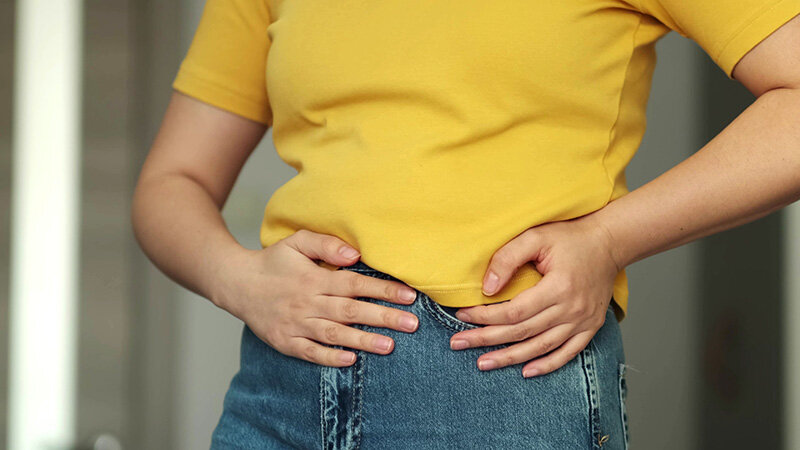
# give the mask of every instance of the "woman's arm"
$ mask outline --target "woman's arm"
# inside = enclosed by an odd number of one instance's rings
[[[650,182],[594,212],[572,220],[552,222],[529,228],[497,250],[491,259],[484,278],[484,292],[490,295],[499,290],[522,264],[532,261],[543,278],[533,286],[506,302],[462,308],[455,314],[459,319],[490,326],[459,332],[450,337],[453,350],[519,341],[505,348],[484,353],[477,359],[479,369],[490,370],[525,361],[523,376],[547,374],[561,367],[582,351],[603,324],[617,272],[633,262],[702,237],[749,222],[784,207],[800,198],[800,15],[786,23],[755,47],[739,61],[732,74],[757,96],[757,100],[698,152]]]
[[[159,131],[144,163],[134,192],[131,215],[134,234],[141,247],[154,264],[169,277],[183,286],[202,296],[213,300],[212,288],[226,259],[244,250],[227,229],[220,212],[245,162],[266,131],[267,126],[214,107],[174,90]]]
[[[750,222],[791,204],[800,198],[800,16],[796,16],[744,56],[734,69],[733,77],[743,83],[757,98],[754,102],[703,148],[659,177],[611,203],[604,208],[585,217],[607,231],[612,242],[610,250],[619,268],[655,254],[712,234]]]
[[[174,91],[160,129],[142,169],[134,194],[131,215],[135,237],[146,254],[159,269],[179,284],[210,300],[217,306],[245,322],[258,337],[281,353],[322,365],[347,366],[355,361],[355,353],[322,344],[338,345],[380,354],[391,353],[395,341],[389,337],[347,326],[353,322],[414,333],[418,325],[417,316],[403,310],[356,299],[367,297],[405,304],[414,303],[416,291],[399,281],[385,280],[350,271],[332,271],[315,264],[318,259],[336,266],[349,266],[359,259],[358,251],[336,236],[301,230],[263,249],[252,250],[242,247],[229,232],[220,212],[243,165],[268,128],[264,125]]]

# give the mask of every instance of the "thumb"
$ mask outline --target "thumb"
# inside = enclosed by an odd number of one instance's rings
[[[304,229],[300,229],[284,240],[286,244],[307,257],[312,260],[321,260],[335,266],[348,266],[352,264],[360,257],[360,253],[346,242],[336,236],[319,233]]]
[[[488,296],[492,295],[500,290],[517,271],[520,266],[527,262],[538,258],[541,242],[540,236],[529,229],[505,244],[494,253],[486,270],[483,282],[483,293]]]

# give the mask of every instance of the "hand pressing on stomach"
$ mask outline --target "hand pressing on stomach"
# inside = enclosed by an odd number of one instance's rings
[[[505,302],[461,308],[455,314],[460,320],[488,326],[458,332],[451,337],[451,348],[457,349],[515,343],[504,348],[482,354],[476,361],[480,370],[489,370],[529,361],[521,370],[525,377],[549,373],[563,366],[584,349],[604,323],[607,309],[611,300],[614,280],[620,270],[611,255],[609,236],[604,228],[582,218],[546,223],[526,230],[494,252],[484,277],[483,292],[490,296],[504,286],[520,266],[530,261],[543,276],[535,285]],[[498,275],[495,284],[491,286],[492,273]],[[467,342],[465,346],[459,348],[457,341]]]
[[[356,360],[353,352],[330,347],[322,344],[339,345],[380,354],[390,354],[395,342],[386,336],[357,329],[346,325],[357,323],[409,332],[417,330],[418,318],[413,314],[402,310],[354,299],[358,297],[378,298],[395,303],[408,305],[414,302],[417,292],[400,282],[380,279],[345,270],[334,271],[318,266],[314,260],[321,260],[337,266],[348,266],[356,262],[361,255],[338,237],[300,229],[295,233],[263,249],[240,252],[224,265],[226,273],[220,278],[226,280],[217,290],[215,303],[246,323],[261,340],[283,354],[327,366],[349,366]],[[352,250],[351,254],[342,254],[339,250]]]

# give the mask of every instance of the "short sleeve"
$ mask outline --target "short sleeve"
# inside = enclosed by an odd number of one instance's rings
[[[800,0],[629,0],[642,12],[652,16],[673,30],[697,43],[726,74],[730,78],[737,62],[750,50],[800,12]]]
[[[172,85],[174,89],[204,102],[252,120],[272,126],[272,115],[266,85],[266,62],[270,44],[267,29],[270,22],[270,12],[265,0],[207,0],[189,49],[181,63]]]

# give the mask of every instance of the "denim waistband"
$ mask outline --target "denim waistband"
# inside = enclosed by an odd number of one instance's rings
[[[341,266],[336,270],[347,270],[370,276],[377,278],[388,280],[401,282],[401,283],[405,284],[403,281],[392,275],[381,271],[372,267],[360,260],[356,261],[358,262],[348,266]]]
[[[368,274],[379,278],[399,281],[403,282],[390,274],[378,270],[368,265],[359,259],[358,261],[349,266],[342,266],[336,270],[341,270],[345,269],[364,274]],[[439,306],[446,309],[449,312],[453,313],[462,307],[449,307],[442,305]],[[612,295],[608,308],[611,308],[616,304]]]
[[[354,264],[347,266],[343,266],[339,269],[344,269],[361,272],[367,272],[375,274],[384,275],[390,275],[373,268],[362,261],[358,259]]]

